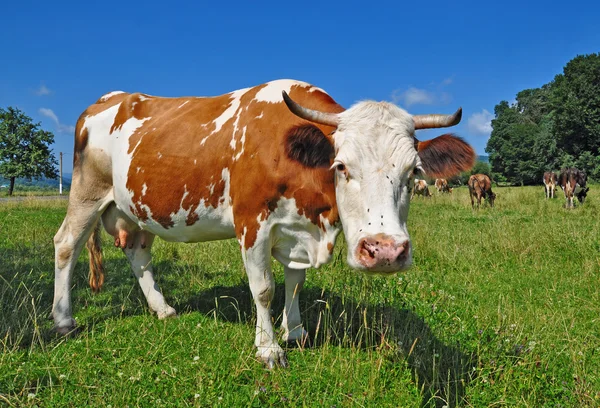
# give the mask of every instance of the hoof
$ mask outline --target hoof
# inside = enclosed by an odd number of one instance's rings
[[[274,369],[277,367],[285,368],[289,367],[289,366],[285,352],[278,345],[277,348],[271,347],[260,347],[256,354],[257,358],[261,360],[265,364],[268,369]]]
[[[282,337],[285,342],[288,348],[300,348],[311,347],[311,343],[310,338],[307,332],[301,327],[295,329],[288,333],[285,333]]]
[[[157,312],[157,316],[159,320],[162,320],[171,317],[176,317],[177,315],[176,310],[172,307],[168,306],[168,308],[167,309],[163,311]]]
[[[77,329],[75,320],[71,318],[62,321],[54,326],[54,330],[59,334],[63,336],[65,336],[71,334],[75,334]]]

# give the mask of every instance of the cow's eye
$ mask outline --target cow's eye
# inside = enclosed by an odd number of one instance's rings
[[[413,170],[412,174],[413,178],[415,176],[420,176],[422,173],[421,169],[417,167],[416,166]]]
[[[345,172],[346,170],[346,166],[344,164],[340,163],[338,165],[337,163],[336,169],[340,172]]]

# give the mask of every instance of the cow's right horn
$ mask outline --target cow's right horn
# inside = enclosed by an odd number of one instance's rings
[[[304,107],[292,100],[286,92],[287,91],[282,91],[282,95],[285,102],[290,111],[301,118],[317,123],[337,127],[339,124],[339,119],[337,114],[333,113],[328,113],[310,109]]]

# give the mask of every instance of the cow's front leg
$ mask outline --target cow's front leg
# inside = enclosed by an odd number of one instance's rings
[[[302,345],[306,340],[309,334],[303,329],[299,308],[299,295],[305,281],[306,269],[291,269],[284,265],[285,283],[285,305],[282,323],[283,332],[283,340],[292,343],[297,342]]]
[[[270,263],[270,248],[265,244],[260,244],[257,242],[253,247],[245,251],[244,259],[245,266],[249,281],[250,288],[255,302],[257,314],[255,345],[257,349],[256,357],[260,359],[270,368],[277,366],[287,367],[288,363],[283,349],[278,345],[271,319],[271,303],[274,295],[275,285]]]

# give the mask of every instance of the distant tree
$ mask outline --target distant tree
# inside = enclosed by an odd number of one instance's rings
[[[54,136],[51,132],[40,129],[40,123],[33,123],[32,119],[16,108],[9,107],[5,110],[0,108],[0,175],[10,180],[8,195],[12,195],[16,178],[39,178],[43,176],[49,178],[58,178],[56,166],[57,161],[49,146],[54,142]]]

